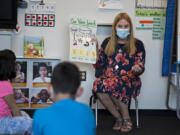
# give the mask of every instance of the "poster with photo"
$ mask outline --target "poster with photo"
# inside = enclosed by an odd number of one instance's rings
[[[16,103],[19,109],[20,108],[28,108],[29,106],[29,89],[27,88],[14,88],[14,97],[16,101]]]
[[[33,87],[48,87],[50,83],[51,79],[52,71],[52,63],[50,62],[33,62]]]
[[[12,78],[12,83],[13,87],[26,87],[27,83],[27,62],[25,61],[16,61],[16,76],[13,80]]]
[[[30,94],[30,107],[33,108],[42,108],[47,107],[51,105],[52,105],[53,102],[52,101],[50,91],[49,93],[48,88],[34,88],[36,89],[31,89]]]
[[[95,20],[92,20],[84,18],[72,17],[70,20],[70,60],[73,61],[86,63],[90,63],[92,64],[96,63],[96,43],[91,41],[92,38],[96,37],[97,25]]]
[[[44,52],[43,54],[44,50],[44,39],[43,37],[39,37],[25,36],[24,39],[24,57],[27,58],[40,58],[44,57]]]

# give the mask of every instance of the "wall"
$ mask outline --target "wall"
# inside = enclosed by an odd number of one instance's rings
[[[68,60],[69,50],[69,19],[71,15],[73,15],[96,19],[98,24],[108,23],[112,23],[114,17],[117,13],[122,12],[127,12],[131,17],[134,22],[134,10],[135,0],[123,0],[122,3],[124,7],[124,10],[101,10],[97,8],[97,0],[45,0],[45,2],[56,2],[56,27],[52,28],[44,28],[28,27],[24,27],[24,12],[29,13],[29,9],[18,9],[18,21],[22,29],[20,33],[12,37],[12,48],[18,56],[23,56],[23,39],[24,35],[44,36],[45,40],[45,53],[46,57],[55,58],[59,58],[63,60]],[[166,102],[166,92],[167,78],[161,77],[161,65],[162,57],[163,41],[152,41],[152,33],[149,31],[135,31],[135,36],[143,41],[144,43],[147,55],[146,60],[146,70],[142,77],[142,88],[141,93],[139,97],[139,101],[140,109],[166,109],[165,100]],[[94,70],[91,64],[76,63],[81,69],[87,71],[87,81],[82,83],[81,85],[84,89],[84,94],[77,100],[83,102],[88,104],[91,93],[94,77]],[[97,36],[100,43],[104,37],[109,35],[111,31],[111,27],[104,27],[100,26],[102,27],[98,27]],[[132,108],[134,108],[134,104],[132,104]]]
[[[7,49],[11,49],[11,32],[3,31],[1,32],[0,33],[0,50]]]
[[[180,35],[180,2],[178,0],[178,35]]]
[[[178,11],[177,9],[178,13],[178,27],[177,25],[178,29],[178,63],[180,63],[180,1],[178,1]]]

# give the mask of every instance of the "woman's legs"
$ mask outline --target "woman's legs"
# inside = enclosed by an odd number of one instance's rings
[[[130,117],[128,108],[128,104],[125,104],[123,103],[119,100],[112,96],[111,97],[112,101],[114,102],[120,111],[123,119],[131,118]]]
[[[98,98],[104,106],[116,119],[116,121],[113,127],[114,130],[120,130],[122,126],[122,119],[120,114],[117,109],[116,105],[112,102],[112,100],[108,94],[101,93],[97,93],[97,96]]]
[[[116,119],[121,117],[120,113],[118,112],[117,108],[113,102],[112,101],[112,100],[108,94],[102,93],[96,93],[96,94],[98,98],[104,106]]]
[[[128,108],[128,104],[125,104],[120,101],[114,97],[112,95],[111,98],[116,105],[118,106],[122,116],[123,122],[122,126],[120,130],[123,132],[128,132],[132,130],[132,127],[133,125],[131,121]]]

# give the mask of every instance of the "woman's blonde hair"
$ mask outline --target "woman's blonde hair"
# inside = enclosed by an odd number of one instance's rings
[[[130,33],[127,38],[128,38],[125,48],[127,52],[129,52],[130,55],[133,55],[135,52],[136,51],[135,40],[133,33],[133,29],[132,22],[128,14],[126,13],[120,13],[115,17],[112,27],[112,33],[109,41],[105,49],[105,54],[108,56],[114,55],[112,54],[116,51],[115,50],[117,44],[118,38],[116,34],[116,26],[119,21],[123,19],[124,19],[129,23],[130,27]]]

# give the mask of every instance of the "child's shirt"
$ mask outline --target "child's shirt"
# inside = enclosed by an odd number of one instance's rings
[[[33,122],[33,131],[34,135],[95,135],[95,130],[96,126],[95,125],[95,121],[93,112],[90,107],[84,104],[78,102],[71,99],[63,99],[56,102],[51,106],[46,108],[40,109],[35,112]]]
[[[11,116],[12,116],[11,112],[8,106],[8,105],[3,98],[3,97],[7,96],[11,94],[13,94],[13,90],[12,86],[9,81],[0,81],[0,118]]]

